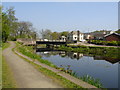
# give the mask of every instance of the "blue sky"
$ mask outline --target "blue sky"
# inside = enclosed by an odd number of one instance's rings
[[[50,29],[50,30],[59,32],[64,31],[81,30],[79,31],[84,32],[107,29],[108,30],[113,30],[113,31],[118,29],[118,3],[116,2],[15,2],[5,2],[7,3],[3,3],[4,8],[8,7],[13,6],[16,12],[16,16],[19,20],[20,21],[28,21],[32,22],[35,28],[39,31],[42,29]]]

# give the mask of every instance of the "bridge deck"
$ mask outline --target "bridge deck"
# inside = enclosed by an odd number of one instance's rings
[[[38,40],[37,39],[36,44],[66,44],[67,42],[63,40]]]
[[[60,44],[58,45],[62,44],[66,44],[68,42],[61,40],[40,40],[38,41],[37,39],[36,44]]]

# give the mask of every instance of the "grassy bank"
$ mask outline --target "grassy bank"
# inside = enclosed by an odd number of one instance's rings
[[[11,45],[8,43],[2,43],[2,50],[3,50],[9,47]]]
[[[59,75],[58,75],[50,70],[47,69],[42,67],[41,66],[34,63],[33,62],[26,59],[20,56],[22,58],[31,64],[39,71],[46,75],[46,76],[51,78],[56,82],[58,83],[65,88],[77,88],[75,89],[79,88],[84,89],[80,86],[79,86],[72,82]],[[22,46],[21,48],[21,44],[17,43],[16,42],[17,45],[15,49],[21,53],[35,60],[39,60],[38,61],[52,67],[56,68],[58,66],[56,66],[50,62],[46,60],[41,59],[39,55],[34,54],[32,47],[33,48],[32,46],[26,47],[28,46]]]
[[[42,67],[41,66],[36,64],[31,61],[27,60],[27,59],[20,56],[22,58],[26,61],[33,65],[37,70],[41,72],[48,77],[52,78],[56,83],[58,83],[65,88],[76,88],[74,89],[80,88],[84,90],[87,90],[85,89],[80,86],[79,86],[68,80],[59,75],[58,75],[50,70],[47,69]]]
[[[29,47],[25,46],[24,46],[18,43],[16,43],[16,48],[17,46],[16,50],[25,55],[29,57],[34,60],[38,60],[40,62],[52,67],[56,67],[56,66],[47,60],[45,60],[41,59],[41,56],[34,53],[33,46],[27,46]]]
[[[23,54],[35,60],[41,61],[40,62],[48,65],[55,68],[65,72],[65,70],[63,70],[59,67],[56,66],[47,60],[45,60],[41,59],[41,57],[33,52],[33,47],[31,46],[24,46],[18,43],[16,43],[17,45],[17,49],[16,47],[17,51],[18,51]],[[102,86],[100,82],[97,82],[99,81],[92,78],[88,78],[88,80],[85,79],[85,76],[84,78],[80,77],[77,77],[78,79],[88,82],[90,84],[95,86],[99,88],[102,88]],[[49,70],[47,71],[43,69],[46,69],[41,67],[40,70],[41,72],[46,73],[47,73],[49,77],[50,74],[50,78],[52,75],[52,78],[57,77],[59,76],[55,76],[57,75]],[[70,82],[67,81],[66,83],[66,80],[62,79],[64,80],[61,79],[59,80],[65,81],[64,85],[65,83],[68,84],[64,86],[72,87],[70,86],[75,87],[77,86],[69,85]],[[77,76],[74,75],[74,72],[70,73],[66,72],[67,73],[75,77]]]
[[[3,55],[2,57],[2,88],[16,88],[17,86],[12,73],[7,63],[6,62],[5,58],[4,57]],[[3,50],[9,47],[11,45],[8,43],[3,43],[2,46],[2,50]]]
[[[87,42],[89,43],[98,45],[102,45],[113,46],[120,46],[120,41],[109,41],[97,40],[91,40]]]

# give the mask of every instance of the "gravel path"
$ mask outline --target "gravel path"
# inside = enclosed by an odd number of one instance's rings
[[[51,79],[47,77],[38,71],[31,65],[27,62],[25,61],[14,53],[12,50],[12,48],[16,47],[15,46],[14,42],[10,42],[11,46],[3,51],[3,55],[5,58],[13,73],[15,79],[17,83],[18,88],[62,88],[61,86],[56,83]]]

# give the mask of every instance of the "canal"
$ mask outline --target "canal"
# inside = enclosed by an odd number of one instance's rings
[[[88,75],[95,78],[95,79],[99,79],[103,86],[103,87],[108,88],[118,88],[119,84],[118,86],[118,68],[119,62],[120,60],[116,59],[114,60],[109,57],[110,58],[106,57],[108,58],[102,56],[89,54],[86,55],[86,54],[74,52],[58,51],[40,51],[42,52],[38,51],[40,52],[35,52],[39,55],[41,55],[43,59],[48,60],[59,67],[63,66],[61,67],[67,68],[67,66],[70,66],[70,69],[75,72],[76,72],[77,76],[83,77],[82,76]]]

